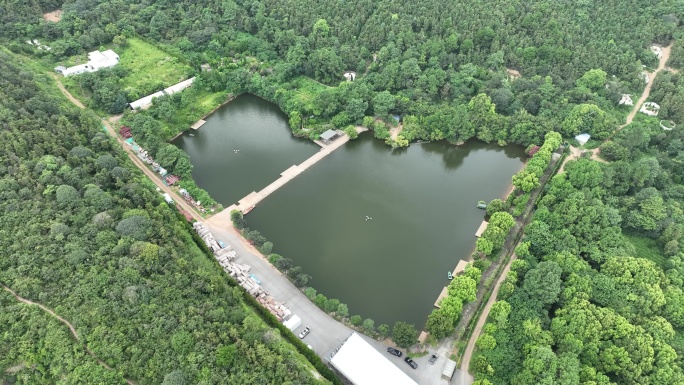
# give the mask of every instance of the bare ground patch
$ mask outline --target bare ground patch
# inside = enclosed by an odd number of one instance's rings
[[[63,11],[60,9],[54,11],[43,14],[43,15],[44,20],[51,22],[58,22],[61,20]]]

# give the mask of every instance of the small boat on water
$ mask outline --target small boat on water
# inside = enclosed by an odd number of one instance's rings
[[[191,133],[187,135],[190,135],[188,136],[194,137],[194,134]]]
[[[448,272],[447,276],[449,280],[452,280],[453,278],[452,272]]]

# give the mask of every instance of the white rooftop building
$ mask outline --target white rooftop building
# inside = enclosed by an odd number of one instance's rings
[[[576,136],[575,137],[575,138],[579,143],[582,146],[588,142],[591,136],[587,133],[583,133]]]
[[[376,385],[381,384],[404,385],[417,385],[417,383],[413,380],[368,343],[360,336],[356,333],[352,333],[330,360],[331,364],[354,385]],[[402,363],[400,359],[396,361]]]
[[[95,72],[102,68],[112,67],[118,64],[119,60],[119,56],[112,50],[107,50],[102,52],[98,51],[93,51],[88,54],[88,63],[65,68],[61,66],[55,68],[55,72],[61,73],[65,76],[70,76],[88,72]]]
[[[641,107],[639,111],[647,115],[652,116],[657,116],[659,112],[660,107],[657,103],[653,102],[645,102]]]
[[[661,46],[653,45],[650,48],[651,52],[659,59],[661,58],[663,54]]]
[[[619,102],[619,105],[622,105],[633,106],[633,101],[630,95],[628,94],[622,94],[622,96]]]
[[[129,103],[129,105],[133,110],[140,109],[145,109],[152,105],[154,99],[166,95],[172,95],[190,87],[196,78],[194,77],[186,80],[178,83],[162,90]]]

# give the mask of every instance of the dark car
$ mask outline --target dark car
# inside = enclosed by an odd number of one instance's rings
[[[406,357],[404,360],[406,363],[414,369],[416,369],[418,366],[418,364],[409,357]]]
[[[389,353],[398,357],[400,357],[402,356],[402,352],[400,350],[390,347],[388,347],[387,350]]]
[[[432,354],[429,360],[429,364],[434,364],[436,361],[438,357],[434,354]]]

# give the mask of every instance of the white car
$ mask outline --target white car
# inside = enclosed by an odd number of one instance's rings
[[[308,325],[307,325],[303,331],[299,334],[299,338],[302,339],[306,337],[310,332],[310,329]]]

